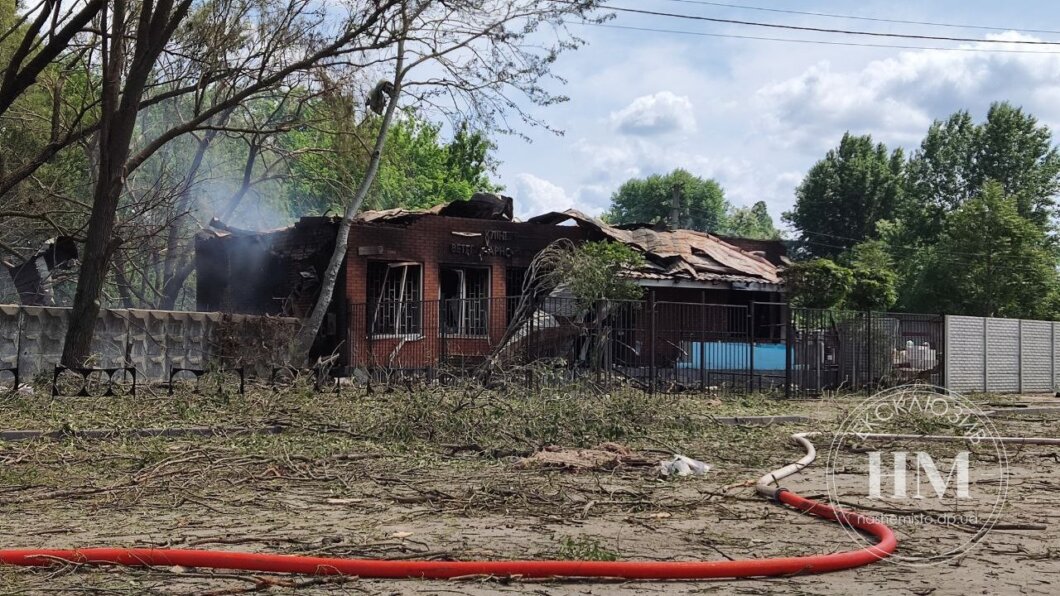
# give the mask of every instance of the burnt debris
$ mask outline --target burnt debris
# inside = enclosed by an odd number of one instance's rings
[[[55,306],[54,286],[58,272],[74,267],[78,258],[78,249],[74,239],[67,236],[59,236],[44,242],[40,249],[31,257],[21,264],[4,263],[16,288],[21,304],[29,306]]]

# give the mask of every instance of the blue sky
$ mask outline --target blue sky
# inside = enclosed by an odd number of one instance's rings
[[[698,175],[718,179],[732,204],[744,206],[764,199],[776,221],[793,204],[795,188],[808,168],[839,140],[844,131],[870,135],[890,145],[914,149],[933,120],[967,108],[980,120],[992,101],[1007,100],[1026,108],[1055,130],[1060,129],[1060,46],[1029,47],[1035,51],[1057,51],[1053,54],[986,53],[832,46],[718,38],[572,26],[590,44],[562,57],[555,71],[569,82],[551,89],[570,97],[570,102],[533,111],[566,133],[561,137],[532,127],[523,131],[533,142],[511,137],[499,138],[500,180],[515,199],[518,216],[573,207],[595,214],[607,208],[612,191],[626,179],[683,167]],[[731,4],[897,19],[997,26],[1016,29],[1007,32],[833,19],[715,7],[670,0],[613,0],[614,6],[785,24],[961,37],[1060,40],[1060,34],[1026,33],[1026,29],[1060,30],[1060,3],[1037,1],[914,2],[909,0],[855,2],[795,0],[727,0]],[[907,45],[982,47],[972,44],[846,37],[679,20],[621,13],[611,24],[698,32]]]

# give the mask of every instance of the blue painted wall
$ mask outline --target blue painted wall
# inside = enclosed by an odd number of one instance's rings
[[[709,370],[747,370],[749,364],[749,344],[742,342],[697,342],[690,344],[689,355],[676,366],[680,368],[700,369],[704,363],[703,358],[705,355],[705,368]],[[754,349],[754,371],[772,371],[785,369],[785,344],[755,344]]]

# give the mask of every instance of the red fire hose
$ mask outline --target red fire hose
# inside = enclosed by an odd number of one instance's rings
[[[800,470],[814,460],[814,448],[802,434],[794,438],[807,449],[807,456],[798,462],[764,476],[758,487],[759,492],[798,510],[862,530],[878,539],[878,544],[857,550],[821,555],[764,559],[695,562],[624,562],[523,560],[507,561],[406,561],[334,558],[221,551],[141,548],[31,549],[0,549],[0,563],[27,566],[50,566],[61,560],[82,564],[137,566],[174,566],[313,575],[346,575],[367,578],[403,578],[448,579],[470,576],[517,576],[529,578],[590,577],[654,580],[735,578],[824,573],[867,565],[891,554],[898,545],[891,528],[868,517],[838,509],[807,499],[784,489],[769,488],[769,484]]]
[[[750,560],[695,562],[606,562],[584,561],[404,561],[330,558],[220,551],[138,548],[34,549],[0,549],[0,562],[13,565],[40,566],[53,565],[59,560],[83,564],[108,564],[130,566],[179,566],[234,570],[317,575],[347,575],[368,578],[404,578],[449,579],[474,575],[517,576],[532,578],[563,577],[596,577],[661,580],[756,577],[822,573],[867,565],[892,553],[897,545],[894,534],[887,526],[863,516],[834,509],[782,489],[778,495],[780,501],[799,510],[832,520],[838,520],[867,532],[880,540],[879,544],[858,550],[824,555]]]

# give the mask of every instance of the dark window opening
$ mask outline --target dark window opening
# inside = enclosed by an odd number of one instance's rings
[[[507,323],[511,324],[523,292],[523,286],[528,272],[528,268],[522,267],[507,267],[505,274],[505,293],[507,297]]]
[[[393,263],[379,262],[369,262],[368,267],[367,294],[369,302],[368,317],[368,327],[372,335],[417,335],[421,333],[422,281],[422,268],[418,263],[400,262]]]
[[[439,279],[443,332],[450,335],[484,336],[487,332],[489,285],[489,269],[442,267],[439,273]]]

